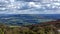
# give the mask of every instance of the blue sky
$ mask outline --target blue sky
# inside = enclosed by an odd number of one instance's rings
[[[60,14],[60,0],[0,0],[0,14]]]

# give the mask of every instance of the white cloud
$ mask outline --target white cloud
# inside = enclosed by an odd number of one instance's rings
[[[2,4],[2,5],[0,3],[0,6],[5,6],[3,7],[5,8],[1,7],[3,8],[0,7],[0,10],[3,10],[1,11],[0,12],[0,14],[60,14],[60,9],[59,11],[60,8],[57,6],[60,6],[60,3],[51,3],[53,4],[50,3],[46,4],[48,3],[43,4],[45,3],[35,2],[27,2],[19,1],[15,2],[17,1],[14,2],[14,0],[12,1],[13,0],[9,0],[13,2],[11,3],[7,3],[9,1],[4,1],[7,2],[5,4],[7,5]],[[38,0],[34,0],[36,1]]]
[[[60,6],[60,3],[54,3],[52,4]]]
[[[15,0],[8,0],[11,2],[15,2]]]
[[[34,2],[30,2],[28,3],[29,7],[37,8],[41,8],[41,4],[37,4]]]

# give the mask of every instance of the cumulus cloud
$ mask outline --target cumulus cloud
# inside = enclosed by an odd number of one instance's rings
[[[59,2],[55,2],[48,0],[47,1],[43,0],[42,1],[40,0],[8,0],[10,1],[6,0],[0,0],[1,4],[0,2],[0,14],[59,14],[60,12],[60,3]],[[38,1],[39,1],[39,2],[38,3]],[[49,2],[50,2],[50,3],[49,4]],[[51,2],[52,2],[52,3],[51,4]]]

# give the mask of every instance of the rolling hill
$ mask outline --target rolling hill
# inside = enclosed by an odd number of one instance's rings
[[[8,25],[27,25],[36,24],[44,22],[55,21],[58,19],[60,19],[60,15],[58,14],[54,15],[56,14],[52,15],[54,14],[0,14],[0,23],[2,23]]]

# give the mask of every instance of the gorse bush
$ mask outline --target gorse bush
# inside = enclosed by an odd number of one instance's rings
[[[0,29],[0,34],[56,34],[57,30],[53,27],[49,26],[43,27],[36,26],[28,27],[22,27],[24,26],[20,27],[11,27],[7,26],[9,27],[5,26],[1,26]],[[58,33],[57,32],[57,34],[58,34]]]
[[[4,30],[3,32],[2,28],[0,28],[0,34],[4,34]]]

